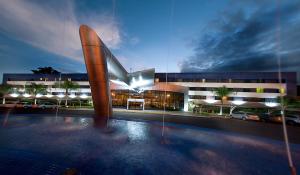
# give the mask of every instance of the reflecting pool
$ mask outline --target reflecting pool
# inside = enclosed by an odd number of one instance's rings
[[[16,174],[50,174],[63,174],[67,172],[74,172],[79,174],[183,174],[227,175],[238,174],[268,174],[277,175],[289,174],[289,170],[283,142],[264,138],[238,134],[184,125],[166,123],[164,137],[161,136],[162,126],[161,122],[148,122],[120,120],[110,120],[108,127],[104,129],[94,127],[92,118],[86,117],[58,117],[43,115],[16,115],[14,116],[1,116],[0,137],[0,173],[5,175]],[[300,144],[291,144],[294,161],[299,172],[300,169]]]

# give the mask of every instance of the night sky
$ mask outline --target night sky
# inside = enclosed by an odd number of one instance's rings
[[[148,68],[156,68],[156,72],[181,72],[220,71],[278,71],[278,59],[281,59],[281,70],[286,71],[300,71],[300,0],[271,1],[265,0],[176,0],[99,0],[95,1],[69,0],[0,0],[0,72],[2,81],[2,73],[24,73],[41,66],[51,66],[62,72],[86,72],[78,32],[80,24],[86,24],[94,28],[102,39],[127,70],[137,71]]]

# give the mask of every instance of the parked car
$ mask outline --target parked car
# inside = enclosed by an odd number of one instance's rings
[[[27,108],[31,107],[31,103],[27,102],[19,102],[15,104],[15,107],[18,108]]]
[[[231,114],[231,117],[234,118],[244,120],[250,120],[259,121],[260,119],[261,118],[257,115],[256,114],[247,112],[239,111],[240,112],[235,112]]]
[[[45,102],[40,104],[39,103],[38,108],[45,109],[53,109],[57,108],[57,105],[49,102]]]
[[[260,114],[259,116],[261,120],[261,121],[266,122],[282,123],[282,115],[281,111],[274,111],[270,113]],[[300,123],[300,114],[295,112],[290,111],[286,111],[285,114],[285,120],[287,124],[292,125],[299,125]]]
[[[282,121],[282,116],[281,111],[274,111],[270,113],[267,113],[259,114],[260,120],[263,122],[270,122],[281,123]]]
[[[23,106],[23,108],[33,108],[34,106],[34,104],[29,103],[25,103]]]
[[[300,125],[300,112],[287,111],[286,114],[285,119],[287,124],[292,125]]]
[[[287,115],[286,115],[285,119],[287,124],[290,125],[300,125],[300,116],[298,115],[293,115],[289,114]]]

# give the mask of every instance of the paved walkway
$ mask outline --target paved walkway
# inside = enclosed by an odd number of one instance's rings
[[[155,110],[131,110],[115,108],[114,107],[113,111],[120,112],[125,112],[136,113],[153,114],[157,114],[164,115],[162,114],[171,115],[187,116],[196,117],[208,117],[203,115],[192,113],[192,112],[176,111],[171,111]],[[219,116],[210,115],[212,116],[208,116],[211,117],[217,117]]]

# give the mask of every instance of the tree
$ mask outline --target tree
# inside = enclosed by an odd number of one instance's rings
[[[283,108],[283,110],[286,110],[288,108],[297,108],[297,100],[293,98],[286,96],[281,97],[283,98],[279,97],[278,96],[277,101]]]
[[[1,85],[0,86],[0,95],[2,96],[3,100],[2,99],[2,104],[5,104],[5,95],[6,95],[12,90],[12,86],[7,84],[3,84]]]
[[[220,96],[221,102],[220,113],[218,114],[223,115],[223,109],[224,101],[226,101],[228,96],[233,92],[225,86],[221,86],[223,87],[216,88],[214,92],[219,98]]]
[[[62,82],[64,83],[57,82],[55,85],[56,88],[60,88],[65,89],[65,95],[66,97],[65,102],[65,106],[69,105],[68,104],[68,94],[70,90],[74,90],[79,89],[80,86],[75,82],[69,81],[65,80],[67,81]]]
[[[41,84],[31,83],[31,84],[27,86],[26,91],[34,96],[34,104],[37,104],[37,100],[36,98],[37,94],[43,94],[47,92],[47,87],[45,85]]]
[[[59,74],[60,72],[56,70],[51,67],[39,67],[39,68],[35,70],[30,70],[35,74]]]

